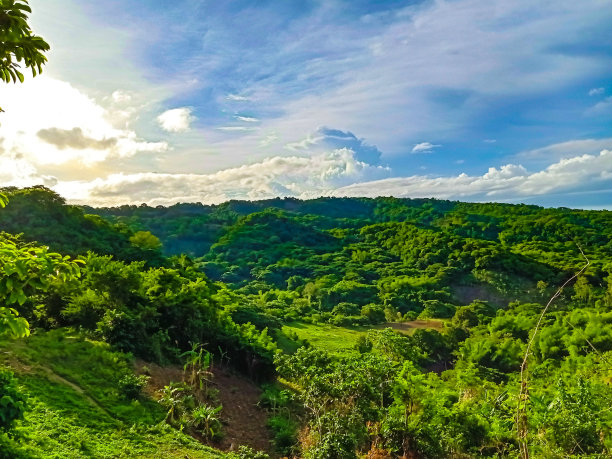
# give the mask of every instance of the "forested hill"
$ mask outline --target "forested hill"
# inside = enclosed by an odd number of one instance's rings
[[[4,187],[0,190],[8,199],[8,204],[0,213],[0,231],[12,234],[21,234],[26,242],[37,242],[48,246],[52,250],[67,255],[81,255],[90,251],[103,255],[111,255],[120,260],[127,261],[144,260],[153,264],[161,263],[160,245],[158,240],[148,233],[133,231],[125,224],[113,224],[97,215],[86,213],[80,207],[67,205],[64,198],[43,186],[37,186],[29,188]]]
[[[360,307],[370,303],[394,304],[403,315],[416,307],[404,298],[398,283],[411,284],[410,288],[432,292],[426,299],[459,303],[478,298],[487,299],[500,307],[515,299],[538,299],[548,291],[543,285],[555,286],[582,262],[581,247],[593,264],[587,282],[595,288],[602,285],[607,274],[612,250],[612,212],[545,208],[527,205],[465,203],[430,199],[362,198],[322,198],[304,201],[287,198],[259,201],[232,201],[218,205],[178,204],[169,207],[127,206],[100,209],[86,208],[86,212],[99,214],[116,224],[123,224],[135,230],[148,230],[161,239],[165,254],[186,253],[199,259],[208,276],[249,292],[303,289],[307,284],[331,304],[339,298],[352,298]],[[442,294],[437,287],[446,288],[450,296]],[[341,290],[337,295],[329,294],[330,290]]]
[[[318,229],[346,228],[355,229],[371,224],[396,221],[437,229],[459,236],[499,242],[508,245],[542,243],[550,250],[549,244],[579,242],[585,247],[598,247],[605,244],[610,249],[612,211],[575,210],[566,208],[544,208],[532,205],[519,205],[495,203],[468,203],[430,199],[364,198],[322,198],[303,201],[291,198],[258,201],[231,201],[218,205],[205,205],[198,203],[151,207],[145,205],[98,208],[84,207],[86,213],[100,215],[134,228],[150,230],[163,241],[165,254],[185,253],[195,256],[201,256],[233,225],[247,215],[268,210],[279,210]]]
[[[612,442],[612,212],[502,204],[479,204],[421,199],[278,199],[254,202],[232,201],[220,205],[180,204],[168,207],[127,206],[103,209],[74,207],[43,186],[26,189],[3,189],[9,203],[0,212],[0,259],[5,275],[0,278],[0,298],[16,309],[0,308],[9,324],[29,323],[34,336],[22,342],[3,342],[0,320],[0,348],[36,402],[17,432],[30,435],[28,445],[13,442],[1,432],[12,430],[25,409],[12,377],[0,369],[15,403],[0,410],[8,421],[0,424],[0,446],[39,453],[52,447],[57,457],[117,457],[116,450],[102,442],[81,442],[68,448],[82,455],[63,456],[64,442],[50,443],[46,435],[48,412],[58,416],[50,436],[66,431],[64,416],[72,416],[75,429],[85,421],[58,400],[58,389],[46,383],[49,369],[86,388],[94,403],[115,420],[102,430],[125,448],[140,445],[148,456],[171,436],[155,437],[161,419],[178,429],[174,443],[187,441],[179,431],[219,447],[223,430],[234,438],[263,438],[268,432],[251,432],[238,414],[230,424],[222,413],[240,413],[231,380],[219,393],[211,380],[214,360],[258,382],[267,382],[259,404],[273,438],[270,455],[307,458],[518,457],[521,448],[530,450],[533,457],[610,457]],[[108,363],[88,370],[89,355],[102,355]],[[239,453],[227,457],[262,458],[266,455]],[[37,242],[63,254],[49,254]],[[29,378],[26,367],[41,369]],[[135,367],[134,357],[148,362]],[[87,424],[92,439],[97,429]],[[180,363],[172,372],[165,366]],[[139,428],[128,428],[139,418]]]

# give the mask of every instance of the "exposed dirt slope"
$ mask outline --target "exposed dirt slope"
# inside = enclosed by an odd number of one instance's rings
[[[266,426],[266,412],[257,405],[262,391],[249,379],[236,373],[229,368],[217,366],[213,370],[213,387],[219,391],[218,398],[220,403],[223,407],[221,414],[224,436],[219,442],[209,444],[214,447],[225,451],[237,449],[239,445],[247,445],[256,450],[266,451],[274,457],[272,453],[271,441],[272,437]],[[137,373],[141,373],[145,364],[148,369],[147,374],[151,376],[146,391],[155,399],[159,398],[156,392],[172,381],[183,381],[183,369],[177,366],[165,367],[139,361],[136,366]]]

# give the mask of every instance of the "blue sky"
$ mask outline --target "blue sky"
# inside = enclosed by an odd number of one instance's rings
[[[129,202],[163,204],[179,201],[219,202],[231,198],[257,199],[274,196],[365,195],[427,196],[474,201],[528,202],[549,206],[612,208],[612,5],[602,0],[567,1],[485,0],[420,1],[227,1],[191,0],[163,1],[109,0],[102,2],[67,0],[32,0],[32,27],[53,45],[45,76],[26,82],[22,88],[0,88],[6,113],[1,117],[0,180],[16,185],[43,181],[74,201],[105,205]],[[30,100],[39,112],[34,121],[24,102]]]

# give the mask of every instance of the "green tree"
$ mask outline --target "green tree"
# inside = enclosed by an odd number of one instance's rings
[[[24,81],[24,75],[20,70],[22,65],[31,69],[33,77],[42,72],[42,66],[48,61],[43,53],[49,50],[50,46],[41,37],[34,35],[27,22],[28,15],[31,11],[27,0],[0,0],[0,80],[7,83],[11,82]]]
[[[70,257],[48,252],[47,248],[23,243],[17,238],[3,233],[0,237],[0,336],[7,336],[11,338],[17,338],[29,335],[29,326],[27,321],[18,315],[17,311],[9,306],[17,304],[22,305],[33,294],[47,289],[53,280],[67,281],[80,275],[79,260],[71,261]]]
[[[138,231],[129,239],[132,244],[140,248],[147,250],[158,250],[162,248],[162,244],[158,238],[149,231]]]

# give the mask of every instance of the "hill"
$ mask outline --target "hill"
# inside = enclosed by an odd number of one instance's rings
[[[105,217],[89,217],[46,189],[10,190],[9,202],[18,224],[6,218],[6,226],[24,236],[0,239],[0,260],[5,274],[0,280],[0,298],[15,309],[0,307],[0,335],[26,336],[25,319],[34,333],[30,338],[4,343],[4,360],[22,380],[20,389],[4,369],[0,373],[7,398],[0,408],[0,437],[12,454],[42,454],[43,448],[68,457],[130,457],[149,457],[175,450],[192,458],[218,454],[195,441],[228,448],[249,438],[259,438],[256,449],[272,443],[271,454],[309,458],[408,457],[515,457],[527,449],[533,457],[607,457],[611,453],[612,279],[611,213],[502,204],[474,204],[434,200],[346,199],[235,201],[216,206],[183,204],[166,208],[141,206],[99,210]],[[157,238],[172,249],[187,248],[194,256],[159,256]],[[131,260],[125,245],[96,246],[106,240],[128,242],[140,255]],[[245,404],[264,408],[251,416],[257,425],[239,416]],[[23,412],[24,391],[34,400],[24,422],[15,424]],[[66,255],[51,255],[32,240],[45,241]],[[236,454],[241,458],[262,458],[266,455],[243,449]],[[26,443],[16,443],[1,432],[22,434]],[[74,231],[79,249],[69,246],[67,235]],[[87,225],[91,219],[100,219],[92,233]],[[70,257],[88,250],[79,263]],[[99,430],[104,444],[90,439]],[[218,439],[225,429],[229,445]],[[159,264],[145,255],[157,252]],[[42,222],[54,230],[45,235]]]

